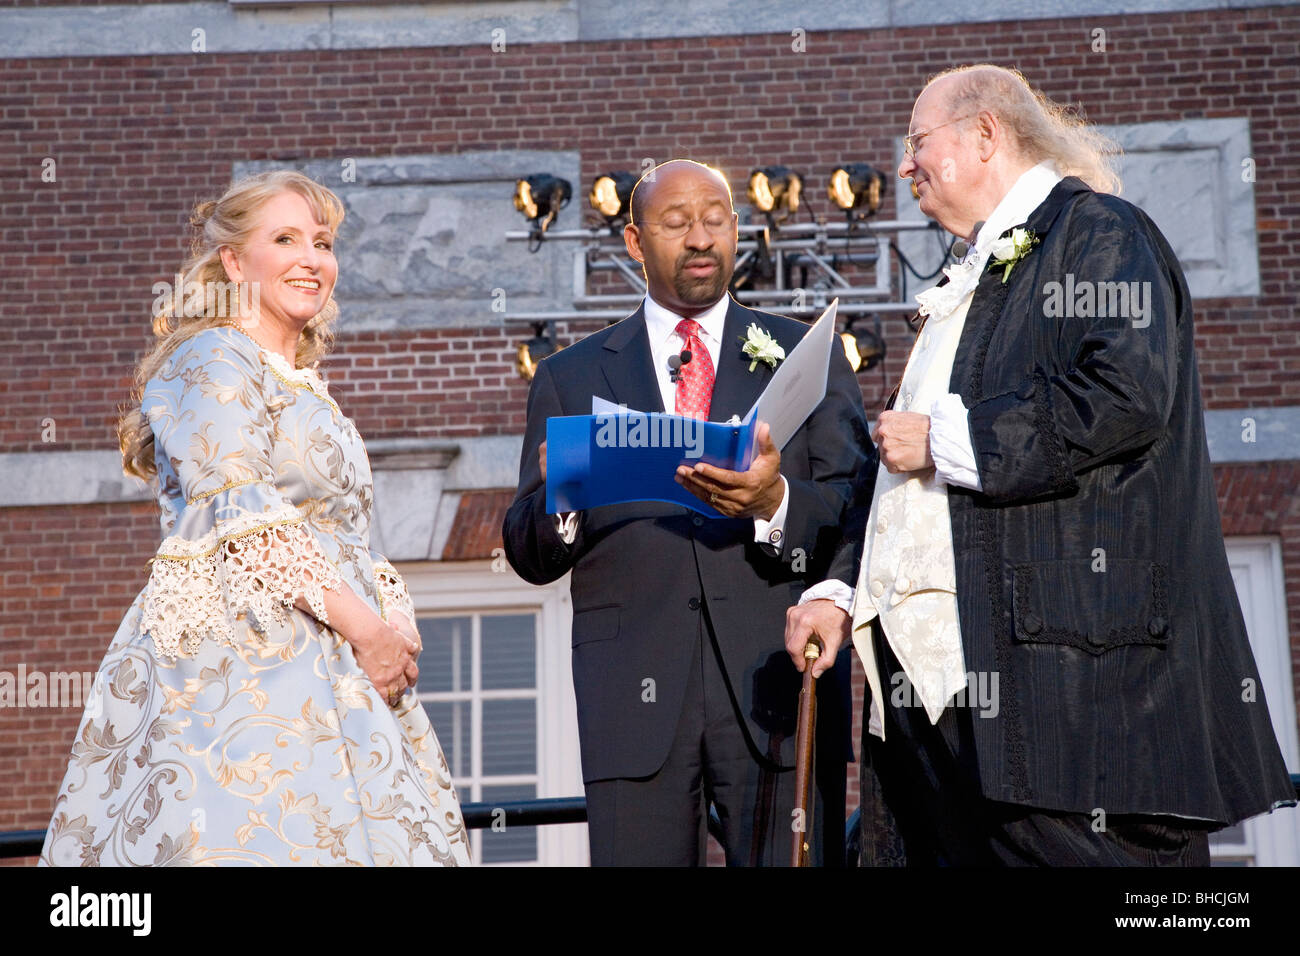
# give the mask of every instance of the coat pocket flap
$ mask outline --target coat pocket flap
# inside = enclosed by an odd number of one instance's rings
[[[1146,560],[1095,558],[1059,561],[1044,561],[1014,566],[1014,628],[1017,641],[1069,645],[1095,655],[1120,645],[1165,645],[1170,635],[1167,589],[1167,567],[1163,564]]]
[[[582,644],[611,639],[617,636],[620,624],[620,607],[616,605],[603,605],[574,611],[572,627],[572,646],[576,647]]]

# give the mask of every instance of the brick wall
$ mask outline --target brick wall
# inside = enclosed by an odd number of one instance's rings
[[[584,171],[575,202],[596,173],[684,154],[719,165],[739,190],[754,163],[782,162],[803,171],[817,212],[831,214],[823,184],[835,163],[856,158],[886,166],[906,128],[914,96],[929,74],[955,63],[988,59],[1017,65],[1053,98],[1076,102],[1098,123],[1125,123],[1245,115],[1252,122],[1262,296],[1197,302],[1198,340],[1208,407],[1300,405],[1299,243],[1300,161],[1297,157],[1300,8],[1255,9],[809,34],[806,54],[792,53],[789,33],[738,37],[510,46],[505,54],[469,48],[0,61],[0,370],[0,452],[114,448],[112,426],[145,341],[153,282],[169,279],[184,252],[187,211],[225,186],[236,160],[337,158],[527,148],[581,151]],[[95,666],[138,587],[159,531],[147,504],[0,510],[0,668]],[[526,388],[512,370],[514,332],[463,330],[343,334],[326,370],[338,399],[367,437],[492,435],[521,432]],[[77,718],[73,713],[1,712],[0,717],[0,828],[44,826]],[[1282,535],[1291,633],[1300,636],[1300,532],[1294,506],[1295,464],[1220,467],[1220,493],[1231,532],[1265,512],[1242,509],[1247,486],[1270,485],[1276,518],[1250,522],[1251,531]],[[887,375],[896,382],[911,341],[901,320],[890,318]],[[565,343],[603,323],[569,323],[559,330]],[[1107,29],[1107,53],[1089,52],[1092,28]],[[40,181],[45,156],[56,160],[57,183]],[[55,420],[55,443],[41,441],[44,420]],[[864,379],[864,394],[874,401],[880,379]]]

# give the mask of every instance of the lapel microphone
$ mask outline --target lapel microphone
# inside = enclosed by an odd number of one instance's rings
[[[678,355],[669,355],[668,362],[670,377],[670,382],[675,384],[679,382],[681,377],[681,368],[692,360],[692,353],[687,348]]]
[[[955,240],[950,248],[950,252],[953,257],[959,260],[964,259],[970,250],[974,239],[969,240],[960,238]],[[974,225],[971,235],[976,238],[985,224],[985,221],[980,221]]]

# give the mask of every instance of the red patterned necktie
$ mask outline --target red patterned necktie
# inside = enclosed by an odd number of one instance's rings
[[[679,415],[708,421],[715,375],[712,360],[699,334],[700,326],[694,319],[682,319],[674,330],[683,338],[683,348],[691,352],[691,361],[681,366],[675,397],[675,411]]]

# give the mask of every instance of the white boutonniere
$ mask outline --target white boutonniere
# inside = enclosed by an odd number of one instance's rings
[[[1002,282],[1005,284],[1014,265],[1024,258],[1039,241],[1039,237],[1031,230],[1016,227],[1009,236],[1003,236],[994,241],[990,250],[990,267],[1004,267]]]
[[[769,333],[762,329],[755,323],[751,323],[746,336],[742,338],[743,344],[743,353],[751,359],[749,367],[750,372],[754,371],[758,362],[762,361],[774,370],[780,360],[786,357],[785,351]]]

